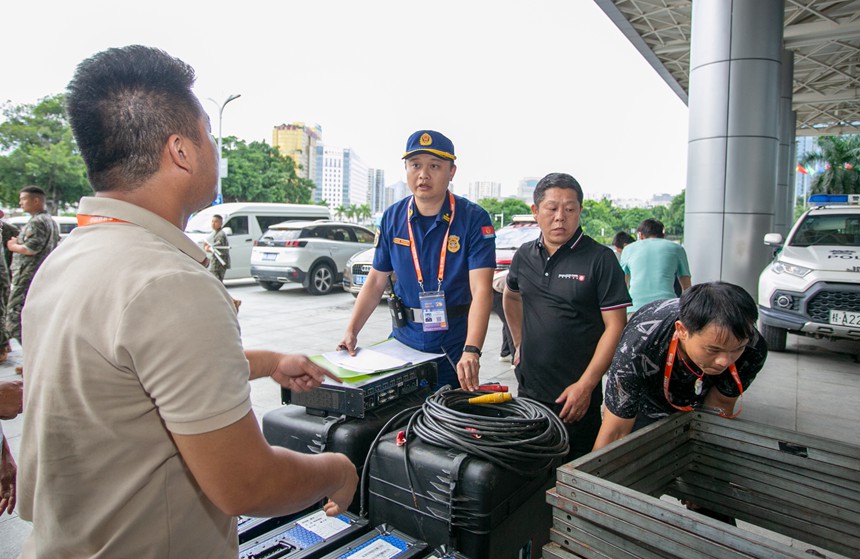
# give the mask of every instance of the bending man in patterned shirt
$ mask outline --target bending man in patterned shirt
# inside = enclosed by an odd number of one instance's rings
[[[756,303],[748,293],[738,286],[723,282],[697,284],[684,292],[680,299],[659,300],[648,304],[632,316],[624,331],[608,372],[605,393],[605,409],[594,451],[620,439],[633,431],[678,411],[703,409],[734,417],[736,401],[749,386],[763,366],[767,355],[767,345],[755,326],[758,315]],[[668,388],[664,390],[664,380],[668,378]]]

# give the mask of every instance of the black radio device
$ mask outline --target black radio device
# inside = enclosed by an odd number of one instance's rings
[[[378,408],[403,396],[425,388],[432,390],[437,381],[437,366],[435,362],[424,362],[388,372],[366,375],[354,380],[344,379],[344,383],[337,383],[327,378],[318,388],[305,392],[293,392],[285,388],[281,390],[283,404],[293,404],[306,407],[309,413],[321,415],[345,415],[349,417],[363,418],[367,412]]]

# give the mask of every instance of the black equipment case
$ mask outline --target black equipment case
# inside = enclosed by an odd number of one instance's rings
[[[435,549],[424,559],[471,559],[456,551],[448,550],[446,546],[442,546]]]
[[[555,469],[551,468],[536,478],[525,477],[472,455],[427,444],[413,437],[403,446],[396,446],[395,433],[390,432],[383,436],[371,456],[369,467],[369,504],[370,524],[375,525],[385,522],[434,546],[446,545],[473,559],[526,559],[539,557],[542,546],[549,541],[549,530],[552,523],[552,509],[546,502],[545,492],[555,483]]]
[[[307,454],[316,454],[326,451],[343,453],[352,461],[361,475],[366,456],[375,437],[390,419],[407,408],[420,406],[429,393],[429,388],[403,397],[381,408],[369,412],[361,419],[342,416],[322,416],[309,414],[304,406],[287,405],[267,413],[263,418],[262,427],[264,436],[270,444]],[[360,497],[358,490],[349,511],[359,513]]]

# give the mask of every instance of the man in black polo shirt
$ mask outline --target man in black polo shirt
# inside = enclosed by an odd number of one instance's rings
[[[626,322],[626,309],[631,303],[623,273],[612,251],[585,235],[580,225],[583,195],[580,185],[571,175],[552,172],[540,180],[535,189],[532,210],[541,229],[540,239],[523,244],[513,257],[504,296],[504,308],[516,350],[514,362],[519,395],[537,400],[554,410],[566,425],[570,436],[569,460],[590,452],[601,425],[600,407],[602,403],[601,379],[609,366]]]

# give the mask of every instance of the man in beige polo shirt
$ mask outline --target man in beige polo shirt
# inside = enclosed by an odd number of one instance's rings
[[[182,232],[190,215],[215,199],[217,179],[216,151],[205,112],[192,92],[193,69],[156,48],[133,46],[104,51],[81,63],[67,90],[67,111],[96,196],[81,200],[78,227],[45,262],[32,284],[24,312],[25,413],[19,465],[19,508],[21,517],[34,523],[21,557],[128,557],[141,558],[218,557],[236,559],[236,515],[273,516],[299,511],[328,496],[326,512],[337,515],[350,504],[357,482],[356,469],[343,454],[304,455],[267,445],[251,409],[249,379],[269,376],[290,389],[303,390],[318,386],[326,373],[303,356],[243,350],[235,309],[226,288],[205,269],[205,253]]]

